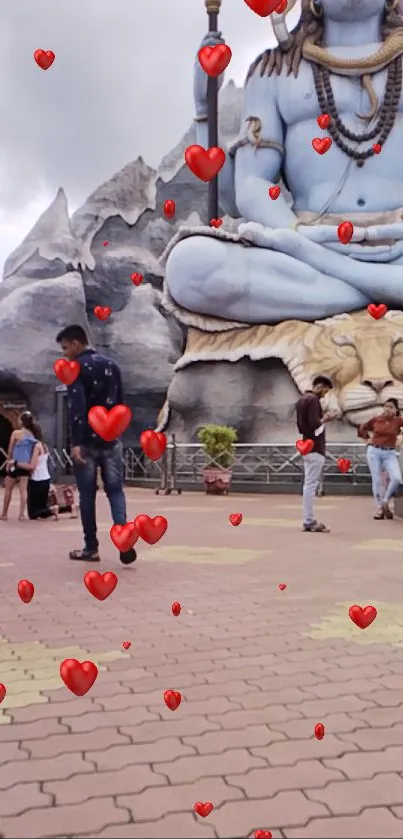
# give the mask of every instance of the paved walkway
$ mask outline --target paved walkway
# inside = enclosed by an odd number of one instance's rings
[[[170,527],[160,543],[152,547],[142,544],[137,565],[122,569],[109,538],[108,510],[103,495],[99,502],[103,560],[99,570],[117,572],[120,581],[110,598],[100,603],[87,592],[82,579],[88,568],[65,559],[69,549],[81,546],[79,523],[66,518],[56,523],[0,523],[0,564],[1,572],[0,679],[8,689],[0,710],[0,835],[5,838],[76,837],[147,838],[250,837],[259,828],[290,839],[403,837],[403,523],[372,521],[371,499],[321,499],[319,512],[333,530],[329,535],[301,534],[299,499],[287,496],[209,498],[199,494],[164,497],[145,490],[128,491],[131,517],[141,512],[166,515]],[[58,665],[66,657],[95,661],[100,675],[87,695],[78,699],[62,684]],[[347,617],[350,604],[376,605],[379,616],[367,630],[359,630]],[[36,592],[31,604],[22,604],[15,589],[22,577],[34,581]],[[163,693],[169,689],[181,691],[184,700],[174,713],[164,705]],[[205,820],[192,812],[195,801],[212,802],[214,809]],[[242,511],[244,519],[239,528],[229,525],[228,513]],[[316,741],[313,730],[317,721],[325,724],[325,739]],[[180,617],[173,617],[170,606],[175,599],[183,604]],[[126,652],[121,645],[128,639],[132,645]]]

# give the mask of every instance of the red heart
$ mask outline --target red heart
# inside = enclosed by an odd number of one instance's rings
[[[331,118],[329,114],[325,113],[320,115],[317,119],[317,123],[319,127],[323,130],[326,130],[329,126],[331,122]]]
[[[230,514],[229,519],[230,523],[234,526],[239,526],[242,521],[243,518],[242,513],[232,513],[234,514]]]
[[[110,307],[104,306],[105,307],[100,306],[96,306],[94,309],[94,313],[95,315],[99,320],[106,321],[109,317],[112,311]]]
[[[364,629],[368,627],[375,619],[377,615],[377,611],[375,607],[370,605],[363,607],[356,605],[354,605],[349,608],[349,617],[359,628]]]
[[[94,683],[98,674],[98,670],[96,666],[93,662],[89,661],[80,662],[75,659],[65,659],[60,666],[60,674],[63,681],[68,689],[77,696],[84,696],[90,689]]]
[[[42,49],[37,49],[34,53],[34,59],[38,66],[43,70],[49,69],[52,65],[55,59],[55,55],[53,51],[46,51]]]
[[[7,690],[4,684],[2,683],[0,683],[0,703],[2,703],[5,697]]]
[[[372,148],[373,152],[376,154],[380,154],[382,149],[382,147],[379,143],[375,143]]]
[[[299,439],[301,440],[296,441],[296,447],[301,455],[303,455],[303,456],[308,454],[313,450],[314,446],[314,441],[309,439],[305,440]]]
[[[112,442],[122,435],[128,427],[132,418],[132,412],[126,405],[118,405],[109,410],[102,406],[96,406],[90,409],[88,413],[88,422],[94,432],[106,442]]]
[[[203,818],[207,817],[211,813],[213,809],[213,804],[210,802],[201,803],[203,802],[196,802],[194,805],[194,810],[197,814]]]
[[[345,458],[339,458],[337,462],[338,467],[341,473],[347,473],[350,469],[351,465],[351,461],[349,459]]]
[[[267,830],[256,830],[254,833],[254,839],[272,839],[272,835],[271,831]]]
[[[164,213],[166,217],[171,218],[175,215],[176,210],[176,206],[175,201],[169,199],[164,202],[164,208],[163,206]]]
[[[32,599],[34,595],[34,586],[32,582],[24,579],[19,581],[17,589],[20,599],[25,603],[29,603]]]
[[[314,730],[315,738],[318,740],[322,740],[324,737],[325,729],[323,724],[321,723],[317,723]]]
[[[343,244],[348,244],[351,240],[353,235],[354,229],[353,225],[350,221],[345,221],[340,224],[337,229],[337,233],[339,241]]]
[[[129,551],[136,543],[139,537],[134,521],[121,525],[113,525],[110,530],[110,538],[117,549],[122,552]]]
[[[225,44],[219,44],[214,46],[205,46],[200,49],[198,53],[199,62],[202,68],[209,77],[216,77],[222,74],[230,63],[232,56],[232,52],[229,46]]]
[[[139,535],[144,541],[151,545],[156,544],[166,532],[168,526],[168,522],[164,516],[157,516],[152,518],[145,514],[141,514],[135,518],[134,523]]]
[[[105,247],[109,245],[109,240],[108,242],[107,240],[103,242],[103,246]]]
[[[253,11],[257,14],[262,17],[266,17],[270,15],[274,12],[278,10],[278,7],[282,5],[283,0],[244,0],[247,6]]]
[[[280,5],[276,7],[275,12],[277,14],[282,14],[286,11],[287,7],[287,0],[281,0]]]
[[[377,320],[381,318],[385,315],[388,310],[388,308],[385,304],[381,304],[377,305],[372,303],[368,305],[367,310],[371,317]]]
[[[147,430],[142,432],[140,438],[140,444],[146,456],[153,461],[159,460],[165,452],[167,445],[167,439],[165,434],[161,432],[156,432],[152,430]]]
[[[220,219],[212,218],[209,225],[217,229],[222,225],[223,221],[223,219],[219,218]]]
[[[68,361],[67,359],[61,358],[54,363],[54,371],[58,379],[65,385],[71,385],[77,378],[80,372],[80,365],[78,361]]]
[[[273,200],[277,200],[277,199],[280,195],[281,191],[280,187],[276,185],[269,188],[269,197]]]
[[[84,577],[84,582],[87,589],[94,597],[101,601],[107,599],[113,592],[118,582],[118,579],[115,573],[111,572],[106,572],[102,574],[97,571],[93,570],[86,573]]]
[[[286,588],[286,584],[282,583],[281,582],[278,586],[281,591],[285,590]]]
[[[181,605],[179,602],[175,601],[172,605],[171,609],[174,616],[179,616],[181,611]]]
[[[139,273],[134,273],[131,275],[131,279],[132,283],[136,286],[139,286],[143,281],[143,275],[142,275]]]
[[[329,150],[332,144],[332,139],[329,137],[325,137],[323,138],[316,138],[312,140],[312,145],[314,149],[318,154],[323,155]]]
[[[129,641],[124,641],[122,645],[125,650],[129,649],[131,646],[131,642]]]
[[[196,177],[205,182],[211,181],[218,173],[224,165],[226,158],[224,151],[218,147],[212,147],[207,150],[198,145],[190,145],[185,152],[185,161],[189,169]]]
[[[181,693],[176,691],[170,690],[164,691],[164,699],[165,703],[170,710],[173,711],[177,710],[181,702],[182,698]]]

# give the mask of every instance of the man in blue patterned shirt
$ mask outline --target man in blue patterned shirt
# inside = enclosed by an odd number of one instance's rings
[[[90,347],[85,330],[80,325],[71,325],[60,331],[56,338],[68,360],[80,362],[80,372],[77,378],[68,388],[68,421],[70,430],[74,471],[80,499],[80,511],[85,543],[84,549],[71,551],[69,555],[70,559],[96,562],[100,560],[98,549],[96,514],[97,471],[100,467],[105,492],[108,498],[114,524],[122,525],[126,523],[126,503],[123,485],[124,474],[123,467],[123,448],[120,441],[106,442],[93,431],[88,422],[88,411],[98,405],[109,410],[119,404],[123,404],[123,391],[121,373],[116,363],[98,353]],[[128,551],[119,553],[122,564],[131,564],[136,558],[136,552],[133,548]]]

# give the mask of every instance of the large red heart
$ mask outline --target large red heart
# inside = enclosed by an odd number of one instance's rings
[[[323,130],[326,130],[329,126],[331,122],[331,119],[329,114],[325,113],[320,115],[317,119],[317,123],[319,127]]]
[[[130,550],[138,540],[139,536],[135,523],[132,521],[122,525],[113,525],[110,530],[110,536],[113,543],[118,550],[122,552],[126,552]]]
[[[88,413],[88,422],[94,432],[106,442],[112,442],[122,435],[128,427],[132,418],[132,412],[126,405],[117,405],[108,411],[105,407],[98,406],[92,407]]]
[[[17,589],[20,599],[25,603],[29,603],[32,599],[34,595],[34,586],[32,582],[24,579],[19,581]]]
[[[198,145],[190,145],[185,152],[185,161],[189,169],[196,177],[205,182],[211,181],[218,173],[224,165],[226,158],[225,152],[220,147],[212,147],[207,150]]]
[[[167,439],[165,434],[161,432],[156,432],[152,430],[147,430],[142,432],[140,438],[140,444],[144,452],[149,459],[156,461],[162,457],[166,449],[167,443]]]
[[[58,379],[65,385],[71,385],[77,378],[80,372],[80,365],[78,361],[68,361],[67,359],[61,358],[54,363],[54,371]]]
[[[354,605],[349,608],[349,617],[359,628],[364,629],[368,627],[375,619],[377,615],[377,611],[375,607],[370,605],[363,607],[356,605]]]
[[[94,597],[101,601],[107,599],[114,590],[118,582],[117,576],[112,572],[106,572],[102,574],[97,571],[93,570],[86,573],[84,577],[84,582],[87,589]]]
[[[229,515],[229,519],[230,523],[234,526],[238,526],[242,523],[243,517],[242,513],[233,513]]]
[[[278,7],[282,5],[283,0],[244,0],[247,6],[253,11],[257,14],[262,17],[267,17],[278,9]]]
[[[338,467],[341,473],[347,473],[350,469],[351,465],[351,461],[349,459],[345,458],[339,458],[337,462]]]
[[[181,702],[182,697],[180,692],[171,690],[164,691],[164,699],[165,703],[170,710],[173,711],[177,710]]]
[[[77,696],[84,696],[90,689],[94,683],[98,674],[98,670],[96,666],[93,662],[89,661],[80,662],[75,659],[65,659],[60,666],[60,674],[63,681],[68,689]]]
[[[202,68],[209,77],[216,77],[222,74],[230,63],[232,56],[232,52],[229,46],[225,44],[220,44],[213,46],[205,46],[200,49],[198,53],[199,62]]]
[[[4,700],[7,690],[5,685],[2,683],[0,683],[0,703]]]
[[[37,49],[34,53],[34,59],[38,66],[43,70],[49,69],[52,65],[55,59],[55,55],[53,51],[46,51],[42,49]]]
[[[303,455],[303,456],[308,454],[313,450],[314,446],[314,441],[309,439],[305,440],[301,440],[296,441],[296,447],[301,455]]]
[[[197,814],[203,818],[207,817],[211,813],[213,809],[213,804],[210,802],[196,802],[194,805],[194,810]]]
[[[353,235],[354,229],[353,224],[348,221],[344,221],[338,226],[337,231],[338,238],[341,243],[347,245],[351,240]]]
[[[322,155],[326,153],[330,148],[332,144],[332,139],[329,137],[322,138],[316,138],[312,140],[312,145],[314,149],[318,154]]]
[[[112,311],[110,307],[104,306],[96,306],[94,309],[94,313],[97,318],[102,321],[106,321],[109,317]]]
[[[162,516],[157,516],[152,518],[145,514],[140,514],[134,521],[139,536],[146,542],[151,545],[156,544],[166,532],[168,525],[166,518]]]
[[[388,310],[387,304],[381,304],[377,305],[372,303],[368,305],[367,310],[371,317],[377,320],[381,318],[385,315]]]

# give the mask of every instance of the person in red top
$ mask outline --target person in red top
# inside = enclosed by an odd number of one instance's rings
[[[358,435],[368,441],[367,452],[367,459],[372,479],[372,490],[377,510],[374,516],[375,520],[393,519],[393,513],[390,507],[390,501],[402,482],[402,477],[398,455],[396,451],[397,440],[400,431],[403,427],[403,419],[400,415],[398,400],[391,398],[385,402],[382,414],[373,418],[359,427]],[[383,470],[387,473],[389,480],[387,487],[383,490],[382,474]]]

